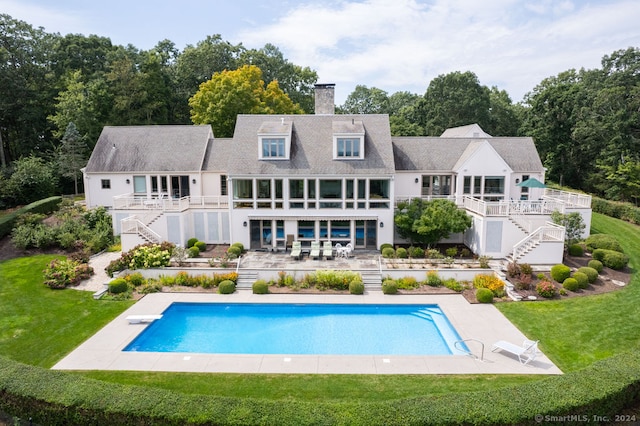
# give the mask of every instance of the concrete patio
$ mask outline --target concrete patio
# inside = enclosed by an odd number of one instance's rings
[[[522,365],[514,355],[490,352],[492,344],[500,339],[519,344],[527,338],[492,305],[470,305],[461,295],[386,295],[378,291],[367,291],[363,296],[347,295],[288,294],[255,295],[249,290],[239,290],[231,295],[183,293],[159,293],[147,295],[60,361],[52,368],[64,370],[115,370],[248,373],[326,374],[563,374],[542,352],[528,365]],[[371,304],[438,304],[462,339],[475,339],[466,344],[477,357],[481,357],[481,344],[476,341],[484,343],[483,361],[461,353],[448,356],[392,356],[274,355],[124,352],[122,351],[148,324],[129,324],[125,317],[129,315],[161,314],[172,302],[247,303],[348,303]]]

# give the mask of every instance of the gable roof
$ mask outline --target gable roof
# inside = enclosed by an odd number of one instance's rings
[[[445,130],[440,137],[450,137],[477,138],[479,137],[484,138],[488,138],[493,137],[487,133],[476,123],[467,125],[451,128]]]
[[[388,115],[238,115],[233,141],[233,148],[235,155],[230,156],[228,168],[229,175],[314,175],[393,174],[395,170]],[[259,160],[259,148],[258,130],[265,127],[265,122],[281,123],[283,120],[292,123],[290,160]],[[333,160],[334,135],[337,130],[351,132],[364,128],[364,159],[347,159]],[[353,124],[355,129],[348,128]]]
[[[84,172],[90,173],[109,172],[152,172],[156,171],[193,172],[200,171],[202,167],[209,140],[214,138],[211,126],[207,125],[194,126],[190,125],[156,125],[152,126],[105,126],[98,140]]]
[[[485,142],[489,143],[514,172],[543,172],[543,167],[532,138],[528,137],[493,137],[484,139],[470,138],[422,137],[393,137],[393,145],[396,171],[424,171],[428,172],[449,171],[455,170],[457,164],[469,157]]]
[[[202,168],[202,171],[227,173],[227,165],[230,158],[235,152],[232,138],[217,138],[211,140],[208,146]]]

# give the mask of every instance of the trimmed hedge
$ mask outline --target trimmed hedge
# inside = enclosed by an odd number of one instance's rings
[[[487,288],[478,288],[476,291],[476,298],[479,303],[492,303],[493,301],[493,292]]]
[[[589,250],[593,251],[597,249],[604,249],[611,250],[619,252],[623,252],[622,247],[616,238],[610,235],[606,234],[593,234],[588,237],[585,241],[586,246]]]
[[[577,257],[580,257],[584,255],[584,249],[582,245],[580,244],[573,244],[568,247],[568,251],[569,255]]]
[[[562,285],[564,289],[574,292],[578,290],[580,288],[579,285],[579,281],[574,278],[568,278],[564,280],[563,285]]]
[[[603,263],[597,260],[593,259],[589,261],[587,266],[594,269],[599,273],[602,272],[603,268]]]
[[[64,372],[27,365],[0,356],[0,411],[22,418],[31,418],[35,424],[61,425],[111,424],[128,425],[156,424],[161,425],[205,425],[260,424],[296,425],[325,424],[376,425],[399,424],[432,425],[460,425],[534,424],[536,418],[571,415],[614,417],[640,401],[640,353],[618,355],[595,363],[582,370],[533,381],[520,385],[491,390],[465,393],[462,399],[459,394],[408,398],[381,402],[312,402],[234,398],[204,395],[189,395],[157,388],[109,383],[87,378]]]
[[[54,196],[34,202],[0,218],[0,238],[10,234],[15,224],[15,222],[20,215],[27,213],[37,213],[48,214],[59,209],[58,207],[62,200],[62,196]]]
[[[604,266],[608,267],[615,270],[619,270],[624,269],[627,265],[629,261],[629,256],[623,253],[617,251],[604,249],[595,249],[592,254],[594,259],[602,262]]]
[[[260,279],[254,282],[252,286],[252,290],[253,294],[268,294],[269,292],[269,285],[267,281]]]
[[[358,279],[356,279],[349,283],[349,293],[355,295],[360,295],[364,294],[365,287],[362,281]]]
[[[597,270],[595,268],[589,267],[580,267],[577,271],[576,273],[581,273],[586,275],[589,283],[594,283],[597,279],[599,274]]]
[[[640,224],[640,208],[630,203],[611,201],[592,196],[592,211],[603,214],[607,216],[623,220],[635,224]]]
[[[230,280],[224,280],[219,283],[218,289],[218,293],[221,294],[231,294],[235,292],[236,287],[236,283]]]
[[[382,250],[382,256],[385,258],[394,258],[396,254],[395,255],[395,251],[393,247],[384,247]]]
[[[558,283],[563,283],[566,279],[570,277],[571,271],[569,267],[563,264],[556,264],[551,268],[550,273],[551,277]]]
[[[580,289],[586,289],[588,286],[590,282],[589,276],[583,271],[577,270],[579,271],[574,272],[572,276],[572,278],[576,280]]]
[[[389,294],[387,295],[396,294],[398,289],[397,283],[395,280],[391,279],[385,279],[382,284],[382,288],[383,294]]]

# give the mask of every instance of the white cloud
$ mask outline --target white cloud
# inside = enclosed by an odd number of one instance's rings
[[[14,19],[25,21],[34,27],[43,27],[46,32],[66,34],[71,33],[82,33],[87,34],[91,33],[86,24],[86,20],[79,10],[62,10],[59,5],[53,4],[50,6],[41,6],[28,3],[24,1],[6,0],[0,0],[0,11],[11,16]]]
[[[634,1],[616,0],[582,3],[567,1],[498,0],[490,2],[480,2],[473,0],[365,0],[356,2],[344,0],[308,3],[290,9],[272,24],[240,32],[239,39],[249,46],[259,46],[268,41],[280,47],[288,59],[297,64],[307,65],[318,71],[320,82],[336,82],[337,101],[341,103],[357,84],[378,87],[391,93],[403,89],[423,94],[432,78],[444,73],[470,70],[477,74],[482,84],[495,85],[509,92],[516,102],[544,78],[571,68],[597,67],[602,56],[640,41],[640,30],[637,25],[640,9]]]

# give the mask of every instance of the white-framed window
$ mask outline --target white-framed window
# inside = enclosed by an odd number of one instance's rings
[[[364,159],[364,149],[363,138],[360,136],[334,136],[334,159]]]
[[[286,159],[285,138],[277,137],[261,137],[261,159]]]
[[[360,138],[337,138],[337,145],[336,156],[340,158],[350,157],[353,158],[360,158],[361,147],[361,142]]]

